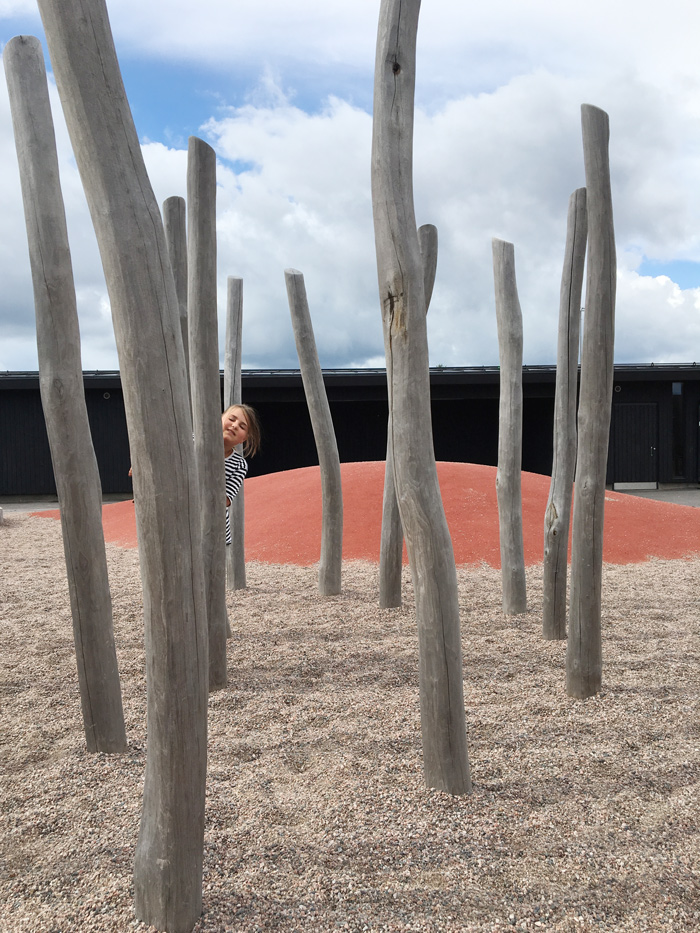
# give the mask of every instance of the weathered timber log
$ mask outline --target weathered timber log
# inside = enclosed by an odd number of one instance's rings
[[[241,367],[242,353],[242,319],[243,279],[229,276],[227,282],[227,307],[224,374],[224,411],[233,405],[241,404],[242,399]],[[242,486],[229,508],[232,543],[226,548],[227,566],[227,586],[233,590],[246,588],[245,547],[244,533],[245,526],[244,487]]]
[[[189,390],[189,348],[187,309],[188,278],[187,259],[187,227],[185,199],[181,197],[173,196],[163,201],[163,218],[166,241],[174,278],[179,308],[180,327],[182,336],[188,380],[188,392]]]
[[[72,616],[82,713],[87,747],[89,752],[124,752],[127,745],[118,668],[113,631],[112,611],[102,521],[102,491],[86,408],[80,350],[80,337],[72,268],[44,60],[39,39],[21,35],[9,41],[3,52],[20,173],[36,311],[40,389],[61,513],[61,522]]]
[[[393,453],[391,439],[392,432],[389,426],[387,437],[387,443],[380,549],[379,580],[379,608],[396,608],[401,606],[401,589],[403,546],[403,534],[394,483]],[[427,223],[418,229],[419,244],[423,271],[426,308],[427,313],[432,295],[436,273],[438,249],[437,227]]]
[[[416,35],[420,0],[381,0],[375,71],[372,159],[372,193],[379,292],[385,343],[396,492],[415,590],[419,649],[419,680],[425,783],[453,794],[470,793],[471,787],[467,749],[458,594],[453,550],[440,494],[432,441],[425,291],[413,200],[412,159]]]
[[[566,639],[566,609],[568,548],[571,506],[576,458],[576,415],[581,302],[587,235],[586,188],[579,188],[569,198],[566,243],[560,294],[557,364],[555,392],[552,475],[544,522],[543,611],[543,638],[550,640]]]
[[[498,467],[496,480],[497,492],[503,599],[503,610],[506,615],[526,612],[526,593],[522,517],[521,477],[522,463],[522,353],[523,340],[522,318],[516,282],[513,244],[494,238],[492,242],[500,368]]]
[[[342,489],[339,457],[336,438],[316,346],[308,304],[303,274],[295,269],[287,269],[284,273],[293,328],[303,384],[319,459],[322,488],[322,535],[318,586],[320,595],[334,595],[341,592],[343,517]]]
[[[217,312],[216,249],[216,157],[213,148],[197,137],[189,137],[187,184],[188,218],[188,326],[195,460],[199,479],[201,535],[207,610],[209,646],[209,691],[225,688],[227,681],[226,654],[227,617],[225,573],[225,485],[222,431]]]
[[[111,303],[133,463],[136,518],[144,601],[148,723],[148,741],[142,816],[134,869],[136,918],[170,933],[189,933],[201,912],[207,729],[207,633],[192,430],[177,298],[159,209],[150,184],[122,82],[104,0],[38,0],[63,109],[96,232]]]
[[[575,478],[570,605],[566,660],[566,689],[569,696],[584,698],[599,692],[602,680],[601,602],[605,484],[613,385],[614,325],[616,286],[616,259],[609,163],[609,118],[604,111],[589,105],[582,105],[583,144],[588,216],[588,250],[584,332],[583,336],[578,424],[578,449]]]

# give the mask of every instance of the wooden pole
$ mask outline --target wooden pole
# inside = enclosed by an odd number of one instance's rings
[[[428,785],[457,795],[471,791],[467,751],[458,593],[453,550],[441,500],[432,441],[425,291],[413,201],[412,158],[416,35],[420,0],[382,0],[379,19],[375,73],[372,157],[372,192],[379,291],[385,342],[396,491],[415,589],[419,650],[420,703],[425,780]]]
[[[338,449],[313,331],[303,275],[298,270],[286,269],[285,274],[286,286],[301,374],[319,459],[322,488],[322,535],[319,574],[319,591],[321,595],[334,595],[341,592],[343,519],[342,489]]]
[[[242,319],[243,279],[230,276],[227,281],[227,308],[224,377],[224,410],[233,405],[241,404],[242,398],[241,370],[242,348]],[[227,566],[227,586],[233,590],[246,588],[245,547],[244,534],[245,528],[244,487],[242,486],[229,508],[232,543],[226,548]]]
[[[599,692],[602,680],[601,600],[605,483],[613,385],[615,296],[616,292],[616,260],[609,164],[609,118],[604,111],[589,105],[582,105],[582,121],[589,232],[584,330],[581,363],[581,381],[578,420],[579,442],[575,478],[570,613],[566,660],[566,689],[569,696],[584,698]]]
[[[388,430],[380,546],[379,601],[380,608],[396,608],[401,606],[401,587],[403,548],[403,536],[394,482],[393,451],[391,441],[392,432],[390,426]],[[424,280],[424,285],[427,313],[432,295],[436,273],[438,249],[437,227],[427,223],[418,229],[419,243]]]
[[[225,688],[227,682],[226,655],[227,615],[225,585],[225,487],[223,446],[221,424],[221,396],[218,341],[216,267],[216,157],[213,149],[201,139],[189,137],[187,179],[188,223],[188,326],[195,458],[200,485],[200,512],[209,640],[209,691]]]
[[[148,716],[148,742],[142,815],[134,869],[136,918],[170,933],[189,933],[201,912],[207,729],[207,635],[192,431],[178,305],[160,214],[148,177],[122,82],[104,0],[38,0],[60,96],[98,240],[113,315],[132,456],[139,555],[143,582]]]
[[[503,610],[506,615],[522,613],[527,610],[522,521],[521,476],[522,462],[522,318],[516,283],[513,244],[494,238],[492,242],[500,367],[498,468],[496,481],[498,506],[503,597]]]
[[[80,350],[80,338],[74,284],[44,60],[40,40],[21,35],[9,41],[3,52],[19,165],[35,301],[41,395],[59,499],[84,729],[88,752],[122,752],[127,749],[102,522],[102,491],[86,408]]]
[[[587,237],[586,189],[578,188],[569,199],[565,255],[560,293],[557,366],[555,392],[552,475],[544,523],[543,612],[543,637],[549,640],[566,639],[566,607],[569,528],[577,443],[576,416],[581,300]]]
[[[189,350],[187,310],[188,275],[187,260],[187,247],[186,206],[184,198],[173,196],[163,201],[163,216],[166,241],[174,277],[179,309],[180,326],[184,348],[189,390]]]

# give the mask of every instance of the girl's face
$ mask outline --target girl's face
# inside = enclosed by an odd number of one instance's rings
[[[245,414],[241,408],[235,406],[222,415],[222,423],[224,447],[226,454],[229,454],[235,446],[244,443],[248,436],[248,424]]]

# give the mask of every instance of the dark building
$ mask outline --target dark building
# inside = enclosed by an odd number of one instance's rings
[[[697,483],[699,479],[698,438],[700,419],[700,366],[688,365],[616,365],[608,467],[608,483]],[[499,373],[497,367],[432,369],[430,374],[433,435],[436,459],[497,465]],[[55,493],[55,487],[36,373],[0,373],[0,496],[29,496]],[[263,428],[263,449],[250,463],[250,476],[311,465],[318,462],[299,371],[255,371],[243,372],[243,399],[259,411]],[[384,460],[386,446],[387,392],[384,370],[331,370],[323,372],[342,461]],[[89,372],[84,374],[87,407],[104,493],[121,493],[130,491],[128,438],[119,373]],[[526,366],[523,371],[523,470],[546,474],[551,472],[555,368],[547,366]],[[415,425],[416,443],[424,443],[425,425]]]

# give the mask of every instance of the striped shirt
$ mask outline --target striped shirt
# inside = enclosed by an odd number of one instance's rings
[[[244,458],[235,448],[232,453],[224,460],[225,470],[225,491],[227,499],[232,502],[242,487],[243,481],[247,473],[248,467],[247,461]],[[230,545],[232,541],[229,510],[228,505],[226,508],[226,545]]]

